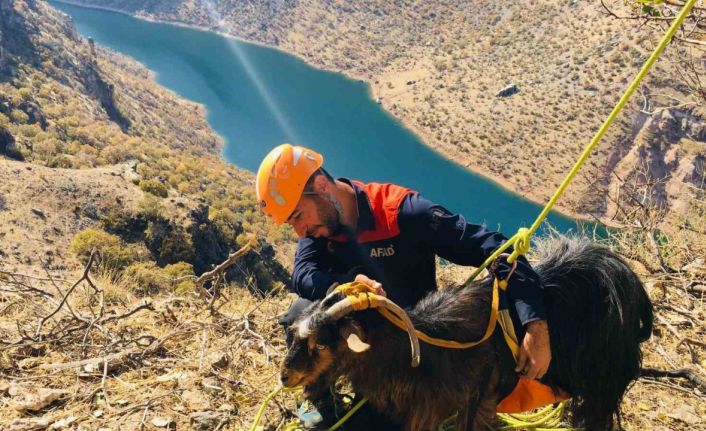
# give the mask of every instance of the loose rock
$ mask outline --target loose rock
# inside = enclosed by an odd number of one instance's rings
[[[8,427],[5,431],[30,431],[45,430],[49,425],[49,420],[42,418],[18,418],[9,423]]]
[[[75,416],[69,416],[69,417],[59,420],[51,424],[48,429],[53,431],[54,430],[60,430],[69,428],[77,419]]]
[[[499,91],[496,95],[498,97],[508,97],[513,95],[519,92],[519,87],[515,84],[511,84],[504,88]]]
[[[39,411],[63,397],[66,393],[65,391],[48,388],[39,388],[20,386],[12,386],[9,391],[10,394],[13,398],[13,407],[20,412]]]
[[[43,219],[47,218],[46,217],[45,214],[41,209],[35,208],[31,208],[32,213]]]
[[[219,414],[213,411],[202,411],[193,413],[189,416],[190,418],[190,423],[192,427],[195,431],[207,431],[215,429],[219,425],[223,419]]]
[[[186,390],[182,394],[181,398],[186,407],[193,411],[197,411],[209,409],[210,405],[209,401],[205,398],[203,394],[199,392]]]
[[[174,429],[176,428],[176,424],[174,420],[170,418],[158,417],[156,417],[151,420],[151,423],[157,427],[163,428]]]
[[[214,351],[207,355],[206,360],[211,367],[215,369],[223,369],[229,364],[230,360],[228,356],[225,352],[221,351]]]

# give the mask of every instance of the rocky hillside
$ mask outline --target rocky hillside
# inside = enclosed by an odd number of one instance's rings
[[[32,273],[42,275],[42,267],[51,270],[64,270],[71,266],[70,242],[75,234],[96,224],[109,211],[113,211],[117,208],[134,208],[144,192],[131,182],[131,176],[136,175],[129,164],[77,170],[73,169],[50,168],[39,165],[0,159],[0,217],[2,221],[0,228],[0,259],[2,270],[17,273]]]
[[[291,301],[279,290],[282,271],[271,244],[281,251],[289,241],[288,232],[263,221],[252,198],[252,175],[225,164],[218,156],[220,142],[203,120],[203,109],[155,86],[146,70],[131,60],[78,38],[69,21],[42,2],[31,0],[0,0],[0,321],[0,429],[11,431],[48,430],[249,430],[260,402],[278,382],[278,367],[287,351],[277,319]],[[608,242],[639,272],[656,307],[656,328],[644,347],[644,365],[653,369],[631,386],[623,404],[624,429],[704,430],[706,287],[706,193],[696,181],[682,214],[651,207],[645,196],[669,198],[670,188],[660,182],[635,184],[621,198],[643,203],[642,211],[615,211],[624,228]],[[700,121],[696,110],[660,110],[634,129],[636,148],[626,144],[620,156],[612,159],[620,176],[630,178],[632,160],[655,160],[650,169],[672,170],[700,148]],[[233,271],[216,280],[209,291],[194,288],[192,273],[203,271],[254,236],[260,239],[255,251],[238,259]],[[290,393],[269,404],[260,429],[273,431],[291,423],[296,406]],[[446,286],[466,279],[470,268],[439,266],[440,284]],[[393,3],[379,6],[405,11],[394,19],[374,10],[366,27],[386,18],[401,24],[413,13]],[[301,3],[263,3],[279,11],[282,23]],[[261,5],[242,6],[242,17],[256,16]],[[676,230],[667,236],[658,228],[666,219]],[[170,9],[174,3],[154,1],[140,4]],[[361,5],[331,4],[354,14]],[[253,22],[253,34],[271,34]],[[684,147],[684,134],[695,137],[691,147]],[[90,262],[92,271],[82,272],[84,262]],[[99,260],[87,258],[97,248]],[[427,19],[441,20],[432,10]],[[406,40],[393,30],[395,40]],[[196,6],[184,3],[185,11]]]
[[[207,125],[202,107],[179,98],[155,84],[147,70],[130,59],[80,39],[69,19],[43,2],[31,0],[0,0],[0,179],[0,266],[7,271],[32,271],[45,267],[70,269],[83,263],[85,247],[96,245],[107,261],[121,255],[116,269],[143,272],[150,261],[159,268],[181,263],[200,274],[220,262],[254,236],[260,239],[256,250],[233,277],[252,280],[265,289],[275,280],[286,280],[286,273],[275,258],[271,244],[288,235],[262,218],[255,204],[251,174],[227,164],[220,158],[221,140]],[[78,241],[75,235],[90,228]],[[108,251],[107,237],[115,247]]]
[[[312,64],[368,81],[384,107],[421,135],[426,143],[452,159],[492,178],[515,191],[539,201],[545,201],[602,122],[654,46],[658,32],[650,26],[639,26],[609,15],[599,2],[525,0],[508,3],[459,1],[425,2],[391,2],[370,0],[359,2],[332,2],[316,0],[247,2],[144,2],[120,0],[76,0],[80,4],[113,8],[152,19],[184,23],[279,47],[298,54]],[[693,108],[694,94],[676,78],[671,63],[685,54],[672,46],[642,88],[644,101],[638,96],[622,114],[560,205],[567,212],[611,217],[615,211],[604,191],[617,186],[613,172],[645,179],[644,173],[661,174],[671,182],[657,199],[676,208],[683,208],[683,189],[691,185],[703,186],[704,135],[699,132],[703,119],[702,108]],[[686,105],[668,110],[667,116],[692,118],[691,127],[674,126],[668,145],[657,145],[642,138],[640,131],[662,121],[640,111],[645,101],[650,107],[674,106],[673,96]],[[509,97],[496,97],[500,90],[512,84],[520,91]],[[610,1],[611,12],[627,14],[624,2]]]

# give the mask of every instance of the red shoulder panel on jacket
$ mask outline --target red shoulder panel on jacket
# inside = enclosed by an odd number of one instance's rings
[[[402,200],[411,193],[416,193],[413,190],[389,183],[372,183],[364,184],[357,181],[352,181],[364,190],[368,198],[373,214],[375,222],[375,229],[370,231],[366,231],[359,233],[358,242],[362,243],[382,240],[394,237],[399,234],[399,227],[397,218]]]

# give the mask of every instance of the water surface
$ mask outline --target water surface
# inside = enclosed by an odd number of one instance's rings
[[[511,235],[520,227],[530,225],[541,210],[539,206],[447,160],[423,144],[420,139],[371,99],[368,85],[339,74],[319,70],[282,51],[236,40],[212,33],[173,25],[144,21],[119,13],[52,2],[54,6],[72,16],[80,34],[94,39],[97,43],[135,58],[157,74],[158,83],[186,98],[205,105],[208,111],[207,119],[212,128],[225,139],[223,156],[228,162],[255,172],[260,161],[271,148],[283,142],[295,143],[315,149],[324,155],[326,168],[332,175],[350,177],[365,181],[394,182],[414,189],[451,210],[463,213],[470,222],[482,223]],[[553,212],[548,220],[563,232],[575,227],[575,221]]]

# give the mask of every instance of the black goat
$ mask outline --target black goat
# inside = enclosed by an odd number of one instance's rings
[[[494,429],[500,380],[513,372],[499,367],[494,343],[487,342],[477,347],[460,350],[439,348],[423,343],[421,347],[421,366],[414,368],[410,366],[410,345],[407,335],[373,310],[341,314],[329,312],[344,298],[341,293],[336,293],[312,305],[291,328],[293,339],[283,366],[282,379],[285,386],[303,385],[312,387],[341,375],[347,376],[356,392],[365,395],[373,406],[409,430],[426,431],[435,429],[447,418],[458,412],[457,430]],[[573,421],[589,430],[609,430],[619,413],[620,402],[630,382],[638,377],[641,359],[640,344],[650,336],[652,328],[652,305],[639,279],[623,260],[606,248],[579,240],[563,238],[540,243],[539,262],[535,267],[542,280],[551,338],[552,362],[543,382],[566,391],[574,397],[571,405]],[[433,337],[465,342],[482,338],[487,326],[491,297],[491,283],[486,280],[462,289],[444,289],[431,293],[407,313],[415,327]]]

